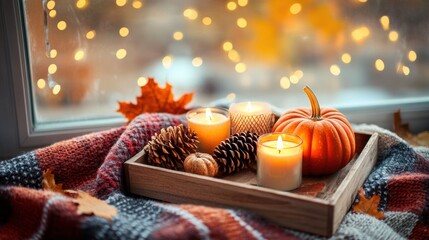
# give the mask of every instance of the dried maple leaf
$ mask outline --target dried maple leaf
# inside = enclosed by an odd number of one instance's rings
[[[112,220],[113,217],[117,215],[117,209],[107,203],[106,202],[94,197],[87,193],[82,191],[75,191],[71,190],[66,192],[77,194],[77,198],[73,199],[74,203],[78,204],[77,214],[81,215],[82,214],[86,214],[90,215],[94,214],[96,216],[111,220]]]
[[[396,134],[402,138],[410,144],[414,146],[425,146],[429,147],[429,133],[428,131],[422,132],[416,135],[415,135],[410,131],[408,123],[402,123],[401,115],[400,110],[397,110],[394,114],[394,124],[393,128]]]
[[[374,195],[369,199],[366,198],[365,193],[362,188],[360,188],[358,193],[359,197],[359,202],[354,205],[353,204],[352,211],[355,213],[362,213],[370,215],[377,218],[378,219],[384,219],[384,213],[378,210],[378,206],[380,201],[380,196],[376,195],[377,194]]]
[[[54,176],[51,169],[47,169],[47,170],[43,172],[43,175],[42,186],[44,190],[49,190],[55,192],[62,193],[60,194],[65,194],[64,190],[62,188],[62,184],[56,184]]]
[[[141,95],[136,98],[137,102],[136,104],[129,102],[124,102],[118,101],[119,107],[120,108],[116,111],[121,113],[130,121],[140,114],[145,112],[149,113],[158,112],[162,112],[176,114],[181,114],[186,112],[188,110],[184,107],[193,100],[193,93],[189,93],[182,95],[176,102],[174,98],[172,91],[172,86],[166,82],[166,88],[160,88],[153,78],[149,78],[147,84],[141,87]]]

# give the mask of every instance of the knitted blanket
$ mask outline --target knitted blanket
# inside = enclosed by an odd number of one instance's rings
[[[159,132],[161,128],[182,123],[184,118],[167,114],[143,114],[126,126],[106,131],[91,134],[56,143],[48,147],[33,151],[9,160],[0,161],[0,239],[179,239],[311,239],[320,237],[279,227],[251,213],[242,210],[215,208],[203,206],[170,204],[135,196],[128,196],[123,193],[122,167],[124,162],[140,151],[154,133]],[[333,239],[400,239],[404,238],[421,239],[429,239],[429,148],[413,148],[393,133],[375,126],[361,125],[354,129],[379,132],[378,157],[376,165],[363,185],[367,197],[377,194],[382,197],[378,209],[385,212],[385,219],[379,220],[369,215],[348,212]],[[78,215],[76,206],[69,197],[53,192],[41,190],[42,172],[51,168],[57,183],[63,183],[63,189],[77,189],[85,191],[118,208],[118,214],[110,221],[96,216]]]

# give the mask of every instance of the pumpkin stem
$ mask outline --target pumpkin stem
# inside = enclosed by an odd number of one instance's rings
[[[303,90],[307,95],[310,101],[311,107],[311,114],[310,118],[313,120],[320,120],[322,119],[321,115],[320,106],[316,97],[312,90],[307,86],[305,86]]]

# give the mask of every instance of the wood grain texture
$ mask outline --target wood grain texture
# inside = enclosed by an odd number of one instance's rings
[[[182,172],[141,164],[142,151],[126,162],[124,167],[127,189],[131,193],[174,203],[191,203],[212,206],[246,209],[262,216],[271,221],[286,227],[319,235],[330,236],[335,232],[351,204],[358,189],[366,178],[375,163],[377,150],[377,134],[356,133],[357,152],[353,159],[347,166],[336,173],[325,177],[313,178],[305,178],[302,184],[322,183],[326,185],[316,197],[300,195],[292,192],[285,192],[256,186],[256,173],[251,170],[245,171],[219,179]]]

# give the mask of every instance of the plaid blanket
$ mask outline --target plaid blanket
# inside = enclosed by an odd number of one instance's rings
[[[168,126],[184,123],[183,116],[175,116],[167,114],[143,114],[126,126],[106,131],[94,133],[64,141],[0,162],[0,239],[191,239],[311,239],[320,237],[279,227],[257,216],[243,210],[214,208],[195,205],[181,205],[164,203],[140,197],[128,196],[123,193],[122,167],[124,162],[140,151],[153,134]],[[360,130],[380,132],[378,160],[375,167],[363,186],[368,197],[377,194],[382,198],[378,209],[384,211],[386,219],[378,220],[366,214],[348,213],[333,239],[400,239],[404,238],[421,239],[429,239],[429,148],[413,148],[393,133],[375,126],[361,125],[354,128]],[[111,221],[96,216],[80,215],[76,213],[76,206],[69,197],[53,192],[41,190],[42,172],[51,168],[58,183],[62,183],[64,189],[77,189],[85,191],[118,208],[118,215]]]

